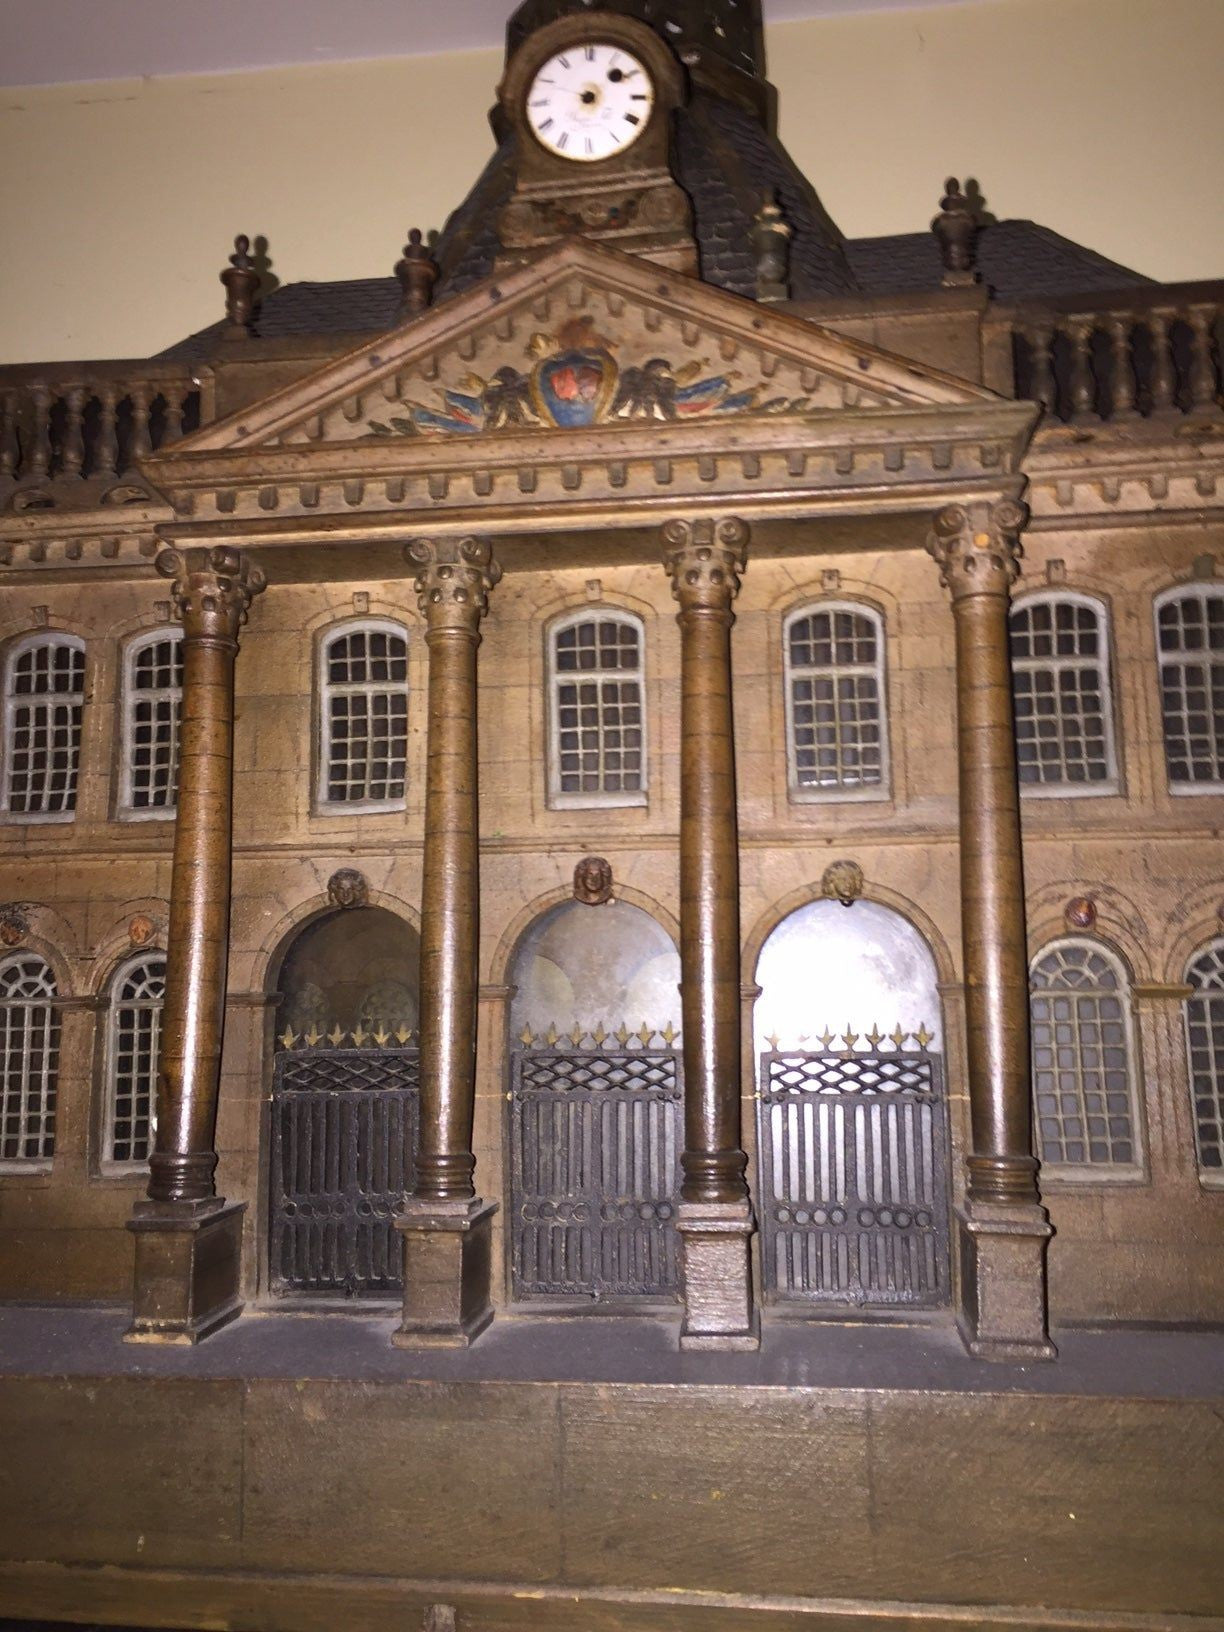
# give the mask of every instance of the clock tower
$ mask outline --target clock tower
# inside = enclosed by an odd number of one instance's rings
[[[497,122],[503,126],[516,151],[513,189],[499,216],[500,268],[511,268],[565,236],[578,235],[596,239],[686,273],[697,274],[698,258],[690,200],[676,179],[673,166],[674,117],[688,93],[685,69],[664,39],[642,20],[616,11],[581,8],[530,31],[510,57],[498,95]]]

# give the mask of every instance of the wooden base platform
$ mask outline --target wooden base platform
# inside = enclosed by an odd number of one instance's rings
[[[125,1347],[120,1311],[8,1308],[0,1319],[0,1616],[269,1632],[371,1632],[453,1624],[458,1632],[892,1632],[1085,1632],[1219,1632],[1224,1601],[1224,1335],[1200,1332],[1059,1332],[1057,1363],[987,1367],[966,1358],[952,1329],[767,1321],[760,1353],[681,1354],[675,1324],[602,1318],[500,1320],[473,1350],[419,1354],[392,1348],[393,1316],[249,1314],[196,1350]]]

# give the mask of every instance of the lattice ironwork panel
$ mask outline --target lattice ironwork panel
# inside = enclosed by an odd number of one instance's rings
[[[675,1051],[581,1052],[517,1050],[513,1056],[509,1127],[511,1177],[512,1273],[515,1296],[522,1299],[677,1297],[679,1289],[678,1243],[675,1228],[681,1134],[680,1057]]]
[[[947,1166],[947,1120],[939,1058],[927,1053],[769,1053],[762,1054],[758,1120],[764,1291],[768,1301],[825,1304],[934,1306],[946,1303],[949,1293]]]
[[[413,1186],[417,1127],[419,1066],[417,1050],[326,1050],[284,1051],[275,1058],[272,1110],[270,1209],[270,1280],[274,1291],[349,1296],[392,1295],[402,1290],[401,1242],[393,1224]]]

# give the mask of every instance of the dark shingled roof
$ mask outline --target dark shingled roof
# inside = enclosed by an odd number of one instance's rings
[[[676,116],[676,176],[692,201],[701,277],[710,284],[751,299],[756,293],[755,259],[751,245],[752,222],[766,194],[775,193],[791,230],[792,297],[801,300],[927,292],[939,288],[942,269],[937,244],[930,231],[846,242],[777,138],[744,107],[696,87],[686,108]],[[982,228],[977,253],[984,282],[1000,300],[1040,299],[1119,289],[1151,281],[1033,222],[1005,221]],[[264,302],[256,325],[261,338],[273,339],[386,330],[398,320],[400,289],[394,276],[334,283],[297,283],[275,289]],[[514,181],[515,144],[509,137],[494,154],[474,187],[448,221],[434,249],[440,270],[435,302],[451,300],[492,274],[499,250],[498,219]],[[222,324],[218,323],[159,354],[166,359],[196,363],[213,353]]]

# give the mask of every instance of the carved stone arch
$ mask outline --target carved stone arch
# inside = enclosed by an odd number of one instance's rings
[[[409,635],[422,626],[410,577],[405,577],[403,601],[394,601],[369,593],[368,605],[364,611],[354,609],[352,596],[341,606],[330,606],[322,609],[303,621],[299,626],[300,632],[307,641],[312,655],[325,634],[345,623],[360,623],[370,620],[383,620],[401,623]]]
[[[1029,957],[1029,969],[1049,952],[1065,945],[1074,944],[1099,949],[1102,955],[1118,964],[1124,977],[1128,990],[1138,982],[1138,977],[1135,964],[1122,945],[1099,923],[1090,930],[1071,928],[1062,923],[1059,931],[1033,947]]]
[[[63,999],[76,999],[88,995],[84,981],[75,978],[76,961],[67,957],[56,943],[42,935],[31,931],[15,946],[0,946],[0,962],[6,962],[11,958],[32,954],[42,959],[51,970],[55,980],[57,997]]]
[[[889,589],[877,582],[840,575],[837,587],[827,587],[822,574],[815,571],[810,578],[801,582],[790,581],[766,603],[765,610],[775,618],[780,629],[790,615],[809,605],[815,606],[823,602],[847,602],[860,603],[880,617],[884,624],[886,636],[894,632],[903,611],[903,601]]]
[[[266,933],[250,960],[249,990],[252,996],[268,997],[275,992],[285,958],[300,933],[313,922],[334,914],[337,910],[324,890],[309,895],[296,906],[286,911]],[[421,923],[419,911],[405,900],[390,893],[370,887],[367,905],[384,909],[402,920],[420,936]]]
[[[961,979],[951,946],[932,918],[913,899],[866,877],[861,899],[874,902],[895,912],[909,923],[924,940],[934,960],[940,986],[951,985]],[[743,943],[742,979],[746,988],[755,988],[756,972],[763,946],[775,929],[798,909],[825,897],[820,881],[816,880],[793,891],[773,904],[756,919]]]
[[[651,620],[659,616],[659,605],[624,589],[618,585],[609,589],[600,578],[601,589],[599,599],[592,600],[587,593],[584,580],[582,585],[558,589],[546,599],[533,607],[531,615],[532,625],[546,631],[559,619],[589,607],[592,616],[598,616],[601,608],[625,612],[637,617],[648,627]],[[667,580],[661,576],[661,601],[667,593]]]
[[[86,986],[89,995],[99,999],[106,998],[116,971],[132,957],[144,954],[165,956],[167,949],[168,902],[153,898],[138,898],[124,904],[111,927],[96,944]],[[130,925],[138,917],[148,918],[154,927],[148,939],[138,944],[131,940]]]
[[[1214,880],[1201,884],[1181,898],[1165,920],[1166,933],[1158,957],[1154,953],[1153,962],[1158,971],[1156,979],[1172,984],[1182,984],[1186,969],[1194,954],[1209,942],[1224,936],[1224,875]]]
[[[550,910],[574,899],[572,885],[566,884],[540,895],[524,905],[504,929],[495,949],[489,967],[488,983],[496,987],[505,985],[523,937],[536,921]],[[653,897],[617,880],[614,887],[614,899],[639,908],[656,921],[667,933],[678,948],[680,939],[680,927],[678,919]],[[590,908],[593,913],[604,908]]]
[[[1160,959],[1150,939],[1147,923],[1135,903],[1122,891],[1111,884],[1081,879],[1054,881],[1030,895],[1028,902],[1028,961],[1030,967],[1046,946],[1058,940],[1070,938],[1099,939],[1117,951],[1132,982],[1157,979]],[[1096,923],[1087,930],[1068,924],[1064,914],[1067,902],[1080,897],[1090,898],[1098,911]]]

